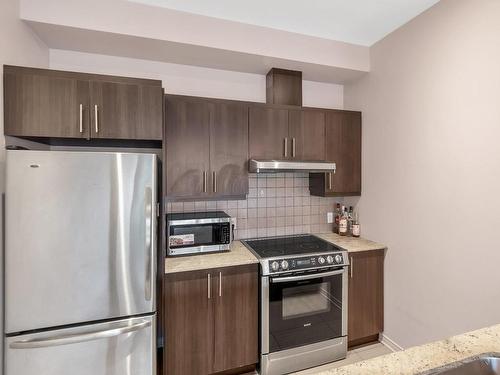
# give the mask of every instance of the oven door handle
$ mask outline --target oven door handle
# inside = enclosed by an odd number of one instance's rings
[[[285,277],[277,277],[271,278],[272,283],[277,283],[290,282],[304,280],[314,279],[329,276],[340,275],[346,272],[346,271],[345,267],[344,269],[327,272],[321,273],[317,273],[306,275],[295,276]]]

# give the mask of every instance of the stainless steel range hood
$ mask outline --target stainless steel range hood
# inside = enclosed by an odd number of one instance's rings
[[[301,161],[277,160],[259,160],[251,159],[249,163],[249,172],[254,173],[267,173],[290,172],[331,172],[335,173],[336,168],[336,164],[331,162]]]

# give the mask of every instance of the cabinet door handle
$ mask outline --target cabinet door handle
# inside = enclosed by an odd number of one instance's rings
[[[288,154],[287,146],[288,140],[288,139],[286,136],[284,139],[284,157],[287,158]]]
[[[294,136],[292,139],[292,157],[295,158],[296,152],[296,141]]]
[[[328,174],[328,189],[331,190],[332,190],[332,174],[330,171]]]
[[[222,274],[223,273],[219,272],[219,297],[223,296],[222,295]]]
[[[216,171],[213,171],[213,192],[216,193],[217,191],[217,178]]]
[[[353,263],[354,265],[353,257],[350,257],[350,277],[352,280],[353,276]]]
[[[98,104],[94,105],[94,109],[95,123],[95,132],[98,133],[99,131],[99,123],[98,108]]]
[[[203,192],[206,193],[207,191],[207,172],[205,171],[203,171]]]
[[[83,104],[80,104],[79,107],[79,132],[82,133],[83,133]]]
[[[207,289],[208,299],[211,299],[211,274],[207,274]]]

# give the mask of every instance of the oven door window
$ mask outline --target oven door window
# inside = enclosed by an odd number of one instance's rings
[[[171,226],[169,236],[169,244],[171,248],[178,248],[205,245],[216,245],[220,244],[220,234],[221,226],[212,224],[209,225],[205,224],[203,225],[189,225]]]
[[[315,278],[307,280],[284,282],[285,283],[270,282],[269,325],[270,336],[269,343],[271,352],[283,350],[336,338],[342,336],[342,274],[332,276]]]

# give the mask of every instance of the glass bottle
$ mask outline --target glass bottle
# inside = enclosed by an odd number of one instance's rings
[[[352,226],[352,236],[355,237],[360,237],[360,225],[357,211],[355,214],[355,217]]]
[[[336,204],[335,215],[334,227],[333,229],[334,233],[338,234],[339,232],[339,225],[341,214],[341,210],[340,203],[338,203]]]
[[[342,213],[343,212],[339,222],[339,235],[343,236],[347,236],[348,234],[348,214],[346,209],[343,205],[342,209]]]

